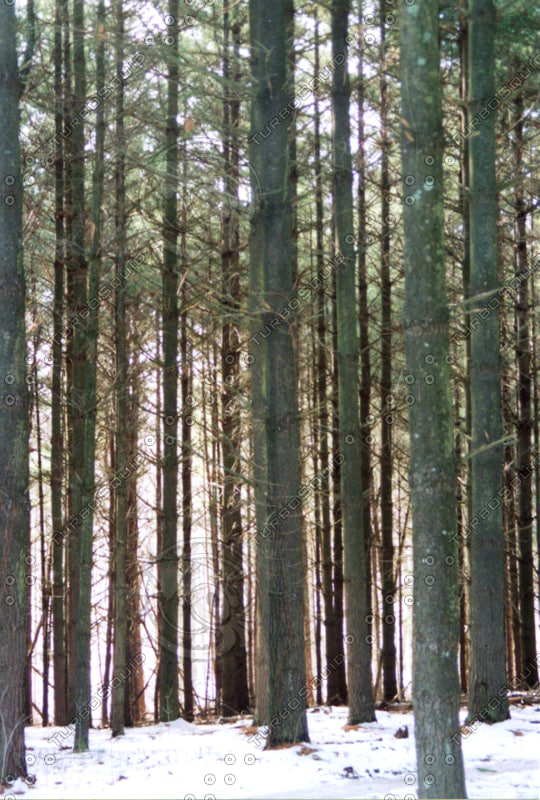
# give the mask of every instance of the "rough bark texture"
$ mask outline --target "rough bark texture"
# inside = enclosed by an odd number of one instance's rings
[[[65,571],[65,553],[63,533],[63,500],[62,496],[63,480],[64,450],[62,431],[62,335],[64,319],[63,315],[65,275],[64,174],[64,149],[61,136],[64,124],[64,98],[62,72],[62,0],[55,0],[54,52],[55,122],[55,242],[51,399],[51,512],[53,536],[52,541],[52,604],[54,703],[54,719],[56,725],[66,725],[68,721],[67,708],[67,685],[66,614],[64,577]]]
[[[69,352],[71,373],[70,414],[71,432],[70,451],[70,523],[68,537],[69,569],[69,716],[81,720],[82,712],[88,713],[88,702],[90,694],[90,675],[86,665],[86,630],[79,632],[80,622],[85,628],[88,609],[80,607],[81,597],[86,605],[87,588],[85,575],[81,574],[81,550],[82,524],[85,513],[85,478],[87,331],[87,289],[88,271],[85,243],[85,129],[82,113],[86,99],[86,85],[84,0],[73,0],[73,101],[69,112],[80,120],[67,139],[70,149],[71,206],[70,277],[71,285],[68,290],[71,295],[70,311],[71,343]],[[84,731],[75,740],[75,749],[87,749]]]
[[[250,256],[258,262],[251,265],[251,303],[259,323],[259,331],[252,336],[252,357],[258,365],[252,372],[252,381],[261,380],[261,391],[254,399],[257,430],[254,439],[257,477],[265,483],[264,495],[259,491],[256,501],[265,503],[257,516],[265,522],[257,531],[260,629],[267,666],[263,669],[262,685],[265,720],[269,727],[267,746],[307,740],[305,655],[303,614],[304,602],[301,499],[299,493],[299,437],[293,341],[294,324],[290,304],[292,299],[291,202],[289,187],[288,143],[289,129],[288,118],[272,130],[268,125],[287,105],[286,0],[279,0],[271,5],[258,0],[250,0],[253,93],[251,150],[252,181],[255,203],[252,235],[255,239]]]
[[[532,388],[530,332],[530,309],[527,242],[526,207],[521,179],[515,186],[516,220],[516,276],[519,280],[516,307],[516,358],[518,371],[517,446],[517,473],[519,481],[517,492],[519,558],[518,563],[519,578],[520,636],[520,648],[521,654],[520,675],[525,685],[532,688],[538,683],[538,659],[536,651],[536,633],[534,599],[533,517],[532,428]],[[523,152],[525,144],[523,96],[520,92],[515,102],[514,158],[519,178],[525,177],[523,169]]]
[[[327,347],[327,322],[326,299],[328,291],[324,277],[324,216],[320,102],[317,93],[315,97],[314,122],[316,230],[316,259],[318,284],[317,295],[317,356],[316,380],[318,423],[319,469],[317,473],[322,475],[320,492],[321,508],[321,544],[325,637],[325,657],[328,674],[326,688],[326,702],[331,705],[345,705],[347,698],[345,672],[345,662],[335,658],[343,651],[342,629],[338,626],[333,580],[331,505],[329,470],[329,428],[328,385],[329,369]],[[316,21],[314,75],[320,75],[320,64],[319,27]]]
[[[17,67],[15,14],[13,5],[1,4],[0,9],[0,182],[0,294],[3,304],[0,326],[0,503],[0,782],[26,776],[24,725],[27,720],[25,705],[26,652],[29,620],[28,595],[26,580],[30,541],[30,511],[28,493],[28,469],[29,399],[26,378],[25,287],[22,259],[22,184],[20,170],[19,127],[19,101],[20,85]]]
[[[339,433],[341,464],[341,499],[344,551],[344,576],[346,607],[347,680],[350,724],[374,721],[375,717],[371,672],[371,652],[369,636],[366,584],[366,566],[363,521],[363,495],[361,481],[361,467],[358,383],[358,346],[355,281],[355,265],[349,111],[350,89],[347,71],[347,37],[350,0],[335,0],[332,4],[332,53],[335,66],[332,79],[333,135],[333,182],[336,226],[336,252],[341,259],[336,271],[338,384],[339,392]]]
[[[385,18],[386,0],[380,1],[381,59],[380,91],[381,95],[380,111],[381,115],[381,364],[380,395],[382,419],[381,424],[381,534],[382,546],[381,557],[382,601],[381,617],[382,621],[382,644],[383,696],[385,701],[392,701],[397,693],[394,600],[395,591],[393,529],[393,466],[392,443],[393,409],[391,397],[392,387],[392,307],[390,261],[390,196],[388,106],[388,91],[386,71],[386,27]]]
[[[402,157],[404,200],[405,262],[405,306],[403,322],[410,394],[413,401],[410,408],[410,462],[409,481],[412,501],[415,592],[413,622],[413,689],[419,798],[462,798],[466,796],[459,724],[459,685],[457,668],[458,622],[458,582],[456,537],[455,472],[449,361],[448,316],[445,283],[442,165],[443,138],[440,89],[439,85],[438,0],[418,0],[415,4],[401,6]]]
[[[366,89],[364,77],[364,40],[360,38],[358,52],[357,72],[358,80],[358,146],[357,163],[358,185],[357,195],[358,233],[358,283],[359,305],[359,340],[361,373],[359,398],[360,418],[362,438],[361,450],[362,468],[362,487],[364,496],[363,513],[365,549],[366,557],[366,587],[368,618],[373,620],[372,609],[371,553],[373,534],[371,516],[372,471],[371,464],[371,425],[369,421],[372,385],[372,376],[370,348],[367,267],[366,216],[366,158],[365,131]],[[358,20],[363,25],[363,1],[358,2]],[[370,631],[373,623],[368,623]]]
[[[116,192],[115,223],[116,250],[115,271],[116,284],[114,317],[115,321],[115,442],[116,476],[114,484],[115,494],[115,536],[114,547],[115,569],[115,611],[113,673],[111,711],[111,731],[113,737],[124,734],[124,719],[126,696],[127,612],[127,586],[126,582],[128,509],[128,434],[127,430],[128,406],[127,398],[128,386],[127,330],[126,309],[126,235],[125,156],[124,81],[123,77],[124,15],[122,0],[118,0],[116,6],[116,76],[119,82],[115,97],[115,124],[116,146],[115,191]]]
[[[475,310],[469,321],[472,329],[470,355],[472,506],[470,554],[471,583],[470,602],[471,647],[469,687],[469,717],[499,721],[509,718],[505,689],[504,574],[504,542],[501,503],[490,503],[501,492],[503,455],[500,392],[499,304],[495,294],[498,288],[497,241],[497,197],[495,167],[495,114],[490,114],[479,125],[469,144],[470,201],[470,300]],[[469,115],[472,119],[494,94],[494,62],[495,8],[493,0],[469,0]]]
[[[160,721],[169,721],[179,717],[178,680],[178,562],[177,538],[178,434],[178,344],[179,321],[178,304],[178,237],[177,214],[178,164],[177,142],[178,136],[178,0],[170,0],[168,13],[175,22],[168,33],[175,41],[168,48],[168,83],[166,133],[166,168],[164,214],[164,258],[162,279],[163,289],[163,356],[164,360],[163,383],[163,510],[158,550],[158,588],[159,660],[158,680]]]
[[[222,551],[223,605],[220,627],[220,647],[222,690],[222,713],[226,715],[244,713],[249,707],[245,623],[243,541],[241,502],[241,412],[239,403],[240,357],[240,284],[238,198],[239,172],[239,154],[238,129],[240,118],[240,100],[233,87],[239,82],[238,56],[240,28],[236,18],[238,12],[230,10],[229,1],[224,2],[224,50],[223,73],[227,95],[224,102],[224,156],[226,209],[222,224],[223,236],[222,267],[223,314],[222,335],[222,451],[224,476],[223,489],[222,520],[223,547]]]
[[[141,589],[139,557],[139,536],[137,500],[138,493],[137,474],[132,474],[127,485],[126,578],[127,606],[126,610],[127,624],[126,662],[129,668],[125,698],[125,726],[133,726],[143,722],[145,713],[145,696],[141,628]],[[127,422],[128,434],[129,462],[132,464],[138,453],[138,444],[139,422],[138,411],[140,404],[140,383],[135,364],[137,358],[133,348],[129,363],[133,370],[130,376],[130,391],[128,397]]]

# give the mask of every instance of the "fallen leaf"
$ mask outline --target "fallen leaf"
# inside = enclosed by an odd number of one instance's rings
[[[301,755],[306,756],[317,752],[318,751],[314,748],[313,748],[303,745],[297,753],[299,755]]]

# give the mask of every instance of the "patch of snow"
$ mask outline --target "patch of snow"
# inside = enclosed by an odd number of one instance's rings
[[[348,727],[346,708],[311,709],[308,718],[311,742],[266,752],[260,737],[255,738],[247,720],[226,724],[192,724],[183,720],[126,730],[126,735],[112,739],[109,730],[90,730],[90,752],[75,755],[68,747],[72,745],[72,735],[57,745],[53,737],[58,728],[26,728],[29,770],[37,779],[32,787],[19,780],[5,792],[4,800],[13,800],[20,795],[33,800],[52,798],[178,798],[182,800],[245,798],[296,798],[382,798],[396,800],[416,798],[414,722],[412,713],[378,711],[376,723]],[[463,740],[468,798],[504,798],[509,800],[539,797],[540,780],[540,705],[529,707],[511,706],[512,719],[496,725],[481,724]],[[394,738],[397,730],[407,725],[409,738]]]

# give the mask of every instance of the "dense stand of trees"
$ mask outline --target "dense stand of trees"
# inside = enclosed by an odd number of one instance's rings
[[[291,0],[207,3],[47,0],[36,16],[31,0],[23,21],[6,2],[0,9],[0,283],[2,289],[0,542],[0,745],[3,780],[26,775],[23,729],[29,722],[75,727],[74,750],[87,750],[90,725],[107,724],[115,737],[141,721],[252,713],[268,747],[309,739],[306,710],[311,703],[349,704],[349,723],[374,721],[377,704],[414,697],[420,796],[465,796],[458,713],[461,691],[468,693],[469,722],[508,718],[507,690],[537,685],[540,453],[537,335],[538,56],[534,50],[540,15],[535,8],[477,0],[458,6],[427,0],[387,2],[328,0],[296,8]]]

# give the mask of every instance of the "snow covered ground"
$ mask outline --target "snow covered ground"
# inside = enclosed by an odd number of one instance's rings
[[[320,709],[308,711],[311,743],[265,752],[254,738],[254,729],[248,729],[249,721],[223,724],[193,725],[183,721],[128,730],[124,737],[112,739],[108,730],[95,730],[90,733],[91,750],[84,754],[71,753],[72,736],[64,739],[57,728],[27,728],[29,771],[37,777],[33,786],[18,781],[5,792],[3,800],[14,800],[24,794],[30,800],[41,798],[178,798],[185,800],[243,798],[381,798],[392,800],[416,798],[413,713],[377,711],[377,722],[351,729],[346,726],[346,708]],[[469,798],[538,798],[540,783],[540,705],[526,707],[512,706],[512,720],[493,726],[482,724],[463,741]],[[394,738],[395,732],[404,725],[408,726],[409,738]],[[346,778],[344,769],[352,766],[358,778]]]

